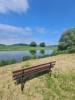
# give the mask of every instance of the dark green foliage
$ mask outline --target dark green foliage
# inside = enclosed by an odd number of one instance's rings
[[[6,46],[4,44],[0,44],[0,46]]]
[[[59,50],[66,50],[68,46],[67,43],[63,42],[59,42],[59,47],[58,45]]]
[[[37,56],[36,55],[32,55],[32,59],[37,59]]]
[[[37,46],[36,41],[35,43],[34,41],[30,43],[30,46],[36,47]]]
[[[16,63],[16,60],[4,60],[6,61],[3,60],[1,61],[0,62],[0,66],[3,66]]]
[[[43,50],[40,50],[40,52],[43,56],[45,54],[45,50],[41,49]]]
[[[45,47],[46,46],[44,42],[43,42],[38,45],[41,47]]]
[[[70,53],[74,53],[75,51],[75,46],[70,46],[72,47],[68,47],[68,52]]]
[[[66,50],[70,53],[71,53],[75,52],[75,28],[71,29],[63,33],[59,41],[59,43],[58,50],[62,51]]]
[[[29,52],[33,55],[37,54],[36,53],[36,50],[30,50]]]
[[[23,61],[30,60],[31,58],[31,56],[24,56],[23,59]]]

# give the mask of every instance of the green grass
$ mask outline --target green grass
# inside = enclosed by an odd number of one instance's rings
[[[13,50],[17,51],[18,49],[18,51],[25,50],[41,50],[49,47],[37,47],[25,46],[18,46],[8,45],[4,46],[0,45],[0,51],[15,51]]]
[[[14,64],[17,62],[16,60],[12,59],[13,60],[9,60],[3,61],[5,60],[0,61],[0,67],[7,65]]]
[[[57,48],[55,47],[48,47],[50,46],[45,47],[41,47],[37,46],[37,47],[28,46],[24,46],[12,45],[0,45],[0,51],[18,51],[31,50],[42,50],[46,49],[55,50]]]
[[[48,94],[44,94],[45,98],[45,100],[75,100],[75,74],[74,73],[70,73],[66,74],[64,73],[62,74],[58,72],[54,72],[50,78],[49,74],[46,75],[47,87],[49,90],[47,93]]]

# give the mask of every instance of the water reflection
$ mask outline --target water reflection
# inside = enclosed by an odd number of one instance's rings
[[[36,58],[36,57],[39,58],[39,57],[42,57],[46,55],[50,55],[52,53],[52,50],[47,50],[47,49],[46,50],[30,50],[30,51],[28,51],[26,50],[26,51],[0,51],[0,61],[2,61],[2,60],[12,60],[12,59],[15,59],[16,61],[22,61],[23,59],[25,60],[25,59],[28,59],[32,57],[34,58]],[[24,57],[24,58],[23,58]],[[26,57],[26,58],[25,58]]]
[[[30,50],[28,51],[32,54],[30,55],[36,55],[37,51],[35,50]]]
[[[45,55],[45,50],[41,49],[43,50],[40,50],[40,54],[43,55]]]

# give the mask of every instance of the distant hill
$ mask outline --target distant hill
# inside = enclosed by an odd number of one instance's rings
[[[11,44],[15,46],[15,45],[18,46],[28,46],[28,44],[23,43],[19,43],[17,44]]]
[[[0,44],[0,46],[5,46],[5,44]]]
[[[13,44],[9,45],[10,46],[28,46],[28,44],[20,43],[16,44]],[[0,46],[8,46],[8,45],[4,44],[0,44]]]

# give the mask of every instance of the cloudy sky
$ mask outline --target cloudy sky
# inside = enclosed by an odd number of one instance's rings
[[[58,44],[59,39],[62,33],[63,32],[69,28],[71,28],[75,27],[75,0],[0,0],[0,44],[5,44],[22,43],[30,43],[31,41],[35,41],[39,43],[40,42],[45,42],[49,44]]]

